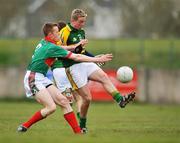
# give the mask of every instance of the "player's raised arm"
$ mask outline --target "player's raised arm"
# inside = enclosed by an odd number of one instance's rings
[[[74,60],[74,61],[87,62],[98,62],[98,63],[111,61],[113,57],[113,55],[111,54],[105,54],[101,56],[97,57],[91,57],[80,54],[73,54],[73,53],[67,58]]]

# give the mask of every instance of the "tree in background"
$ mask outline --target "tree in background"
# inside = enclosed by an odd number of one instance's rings
[[[49,21],[57,21],[61,20],[68,21],[70,13],[74,8],[81,8],[86,10],[88,14],[87,28],[90,27],[95,27],[92,29],[99,29],[98,25],[105,25],[109,25],[109,28],[105,28],[104,28],[103,32],[109,33],[108,29],[112,28],[112,24],[115,28],[121,27],[115,31],[116,32],[115,36],[124,37],[138,37],[152,38],[180,37],[180,0],[91,0],[99,9],[92,7],[92,3],[87,0],[76,0],[72,1],[68,0],[20,0],[16,1],[10,0],[1,0],[0,9],[0,37],[16,37],[20,38],[29,37],[35,37],[40,36],[40,30],[43,23]],[[96,19],[98,18],[97,14],[101,13],[104,9],[108,9],[108,12],[104,12],[99,18],[100,20]],[[94,32],[98,32],[98,30],[90,30]],[[93,35],[98,35],[98,33],[94,33]],[[112,18],[107,15],[112,15]]]
[[[123,25],[123,32],[124,36],[137,37],[155,37],[153,38],[163,37],[180,36],[180,7],[179,3],[180,4],[178,0],[124,0],[126,1],[121,1],[118,3],[120,8]]]

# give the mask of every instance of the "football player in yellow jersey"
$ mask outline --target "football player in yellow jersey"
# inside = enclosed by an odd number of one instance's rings
[[[57,63],[53,65],[53,75],[55,80],[57,84],[61,83],[61,76],[59,79],[58,75],[62,74],[65,70],[64,68],[62,72],[62,67],[69,67],[66,70],[66,73],[73,86],[82,98],[82,102],[80,108],[80,125],[82,132],[86,133],[87,131],[86,123],[88,110],[92,98],[91,94],[87,85],[89,79],[90,80],[96,81],[102,84],[105,89],[112,97],[118,104],[121,108],[124,108],[129,102],[133,100],[135,96],[134,92],[129,94],[123,97],[112,83],[105,72],[94,63],[75,63],[72,61],[68,60],[64,60],[63,65],[63,66],[59,64]],[[85,24],[87,15],[83,10],[79,9],[75,9],[72,11],[71,18],[71,23],[68,23],[60,32],[60,40],[61,38],[60,44],[64,45],[64,46],[68,45],[72,48],[71,51],[73,51],[72,45],[77,44],[74,48],[74,52],[82,53],[91,56],[93,56],[83,49],[84,45],[88,43],[88,42],[85,38],[85,34],[83,29],[82,28]],[[78,45],[77,49],[75,47]]]
[[[65,95],[69,100],[72,106],[73,99],[74,100],[75,100],[77,108],[77,114],[78,120],[80,117],[80,113],[81,101],[81,96],[79,96],[77,92],[73,89],[71,83],[70,83],[65,71],[65,69],[64,67],[60,68],[61,67],[57,64],[55,64],[52,68],[54,72],[53,73],[56,84],[57,87],[59,88],[63,95]],[[79,43],[75,43],[68,45],[64,45],[66,44],[61,45],[62,43],[61,41],[57,42],[57,46],[58,45],[62,47],[67,50],[71,51],[78,54],[77,49],[81,48],[81,45],[84,45],[88,43],[87,39],[83,39],[78,42]],[[62,21],[57,22],[60,32],[62,28],[66,27],[66,23]],[[76,53],[75,51],[76,49]],[[73,95],[72,93],[73,91]],[[60,73],[62,74],[59,74]]]
[[[67,50],[77,53],[85,54],[85,55],[93,57],[93,55],[88,52],[84,49],[84,47],[88,42],[87,38],[86,40],[85,37],[85,32],[82,28],[85,24],[87,15],[83,10],[79,9],[76,9],[72,11],[71,18],[71,23],[65,24],[64,22],[60,22],[58,23],[60,32],[60,40],[57,44],[61,46]],[[53,67],[54,70],[53,71],[54,78],[57,86],[62,92],[64,94],[70,99],[70,103],[72,100],[72,94],[70,94],[71,91],[73,91],[73,97],[76,102],[77,108],[77,117],[80,118],[80,110],[82,101],[80,96],[78,94],[74,89],[72,90],[72,87],[67,78],[64,68],[60,68],[60,65],[56,64]]]

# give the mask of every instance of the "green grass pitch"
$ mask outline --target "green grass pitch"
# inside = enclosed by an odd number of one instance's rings
[[[41,108],[39,104],[32,102],[8,102],[0,101],[0,143],[64,143],[130,143],[176,143],[180,142],[180,105],[158,105],[134,104],[128,105],[125,109],[121,109],[114,103],[92,103],[89,110],[88,119],[88,127],[89,131],[88,134],[82,135],[74,135],[70,128],[67,124],[63,118],[61,110],[58,107],[55,113],[44,120],[32,126],[32,128],[25,133],[17,133],[16,130],[17,126],[22,122],[28,119],[33,113]]]

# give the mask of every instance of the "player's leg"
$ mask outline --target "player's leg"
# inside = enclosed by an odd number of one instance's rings
[[[86,123],[87,119],[87,115],[88,111],[92,98],[88,85],[86,83],[86,85],[82,87],[77,90],[82,99],[80,113],[80,126],[83,133],[86,133],[87,131]]]
[[[52,97],[56,104],[60,106],[64,114],[64,117],[71,127],[73,129],[74,133],[81,133],[81,130],[79,126],[74,113],[72,107],[71,107],[69,102],[67,98],[61,94],[61,93],[56,87],[52,85],[53,86],[49,86],[47,89],[51,94]]]
[[[72,88],[71,83],[70,83],[65,71],[65,68],[55,68],[53,71],[53,75],[56,85],[63,95],[65,95],[70,102],[71,106],[73,104],[73,100],[75,100],[77,108],[77,116],[79,120],[80,107],[81,105],[81,99],[77,92],[74,91],[74,89],[72,93]]]
[[[106,91],[108,92],[119,105],[120,107],[124,108],[126,105],[128,103],[134,99],[135,95],[135,93],[133,92],[129,94],[126,96],[122,96],[115,86],[113,84],[105,72],[101,69],[97,69],[97,70],[90,74],[89,77],[90,80],[96,81],[101,83]]]
[[[121,95],[120,94],[110,80],[105,72],[98,66],[94,63],[82,63],[82,66],[85,67],[86,73],[89,80],[93,80],[101,83],[104,87],[107,92],[111,95],[112,95],[114,100],[118,103],[123,100],[123,96]]]
[[[52,98],[46,89],[44,89],[40,90],[35,96],[35,99],[45,107],[39,111],[38,111],[27,121],[22,124],[18,127],[18,131],[23,132],[24,132],[34,124],[39,121],[43,119],[54,112],[56,109],[56,105],[53,100]]]
[[[47,116],[52,113],[56,110],[56,106],[52,98],[49,93],[46,89],[46,86],[48,86],[52,84],[52,82],[44,77],[44,75],[40,73],[30,72],[32,71],[27,71],[25,76],[24,79],[24,85],[27,97],[35,97],[35,98],[39,103],[43,104],[44,108],[34,114],[28,121],[24,123],[20,126],[18,127],[18,131],[23,132],[27,130],[31,125],[37,122],[42,119],[43,119]]]
[[[72,87],[69,81],[65,71],[65,68],[55,68],[53,71],[53,78],[54,76],[55,83],[57,87],[61,92],[62,94],[66,96],[72,106],[73,103],[73,99],[74,101],[72,91]]]
[[[66,72],[68,76],[69,80],[73,86],[74,90],[75,88],[81,97],[82,99],[82,100],[80,104],[81,105],[80,112],[80,122],[81,128],[85,128],[86,126],[86,120],[89,106],[92,99],[89,89],[87,85],[88,81],[87,69],[86,66],[83,65],[83,63],[79,63],[81,64],[76,64],[67,69],[66,68]]]
[[[82,99],[80,95],[79,95],[77,91],[73,91],[73,93],[72,91],[73,97],[76,103],[76,106],[77,118],[80,119],[80,111],[82,103]]]
[[[63,113],[65,114],[73,111],[72,110],[72,109],[67,98],[61,94],[62,93],[58,90],[60,89],[58,89],[53,85],[52,85],[47,88],[47,89],[49,93],[50,93],[52,98],[53,98],[54,102],[61,107],[62,107]]]

